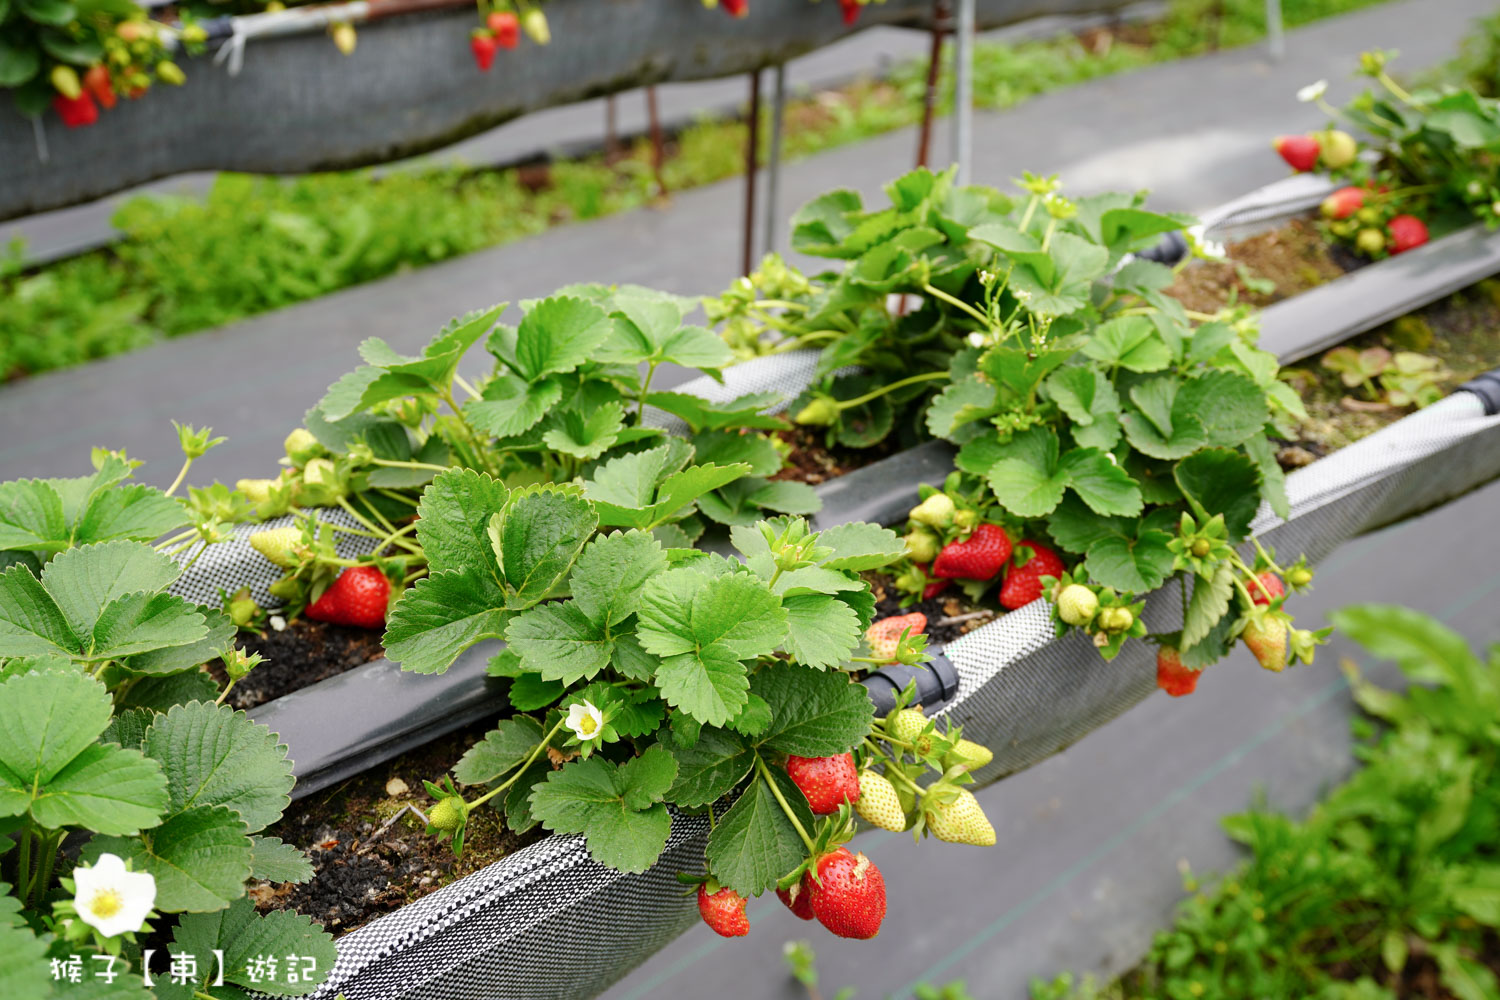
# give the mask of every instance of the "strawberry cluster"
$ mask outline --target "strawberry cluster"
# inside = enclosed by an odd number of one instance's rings
[[[500,49],[509,51],[517,48],[523,32],[537,44],[546,46],[551,40],[550,29],[545,15],[539,8],[522,3],[518,11],[502,0],[485,13],[483,25],[471,31],[469,42],[471,52],[478,67],[483,73],[491,68]]]

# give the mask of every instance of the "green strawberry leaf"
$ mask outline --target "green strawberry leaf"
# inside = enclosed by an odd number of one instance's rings
[[[529,717],[523,715],[502,721],[464,754],[453,770],[455,780],[465,785],[482,784],[497,779],[525,761],[541,741],[544,734],[541,724]]]
[[[643,872],[659,857],[670,831],[670,816],[662,801],[675,779],[678,763],[662,745],[653,745],[640,756],[617,766],[599,755],[565,765],[531,790],[531,814],[552,832],[583,834],[591,854],[598,862],[625,872]]]
[[[301,850],[274,837],[251,836],[252,852],[251,864],[252,878],[278,883],[305,883],[312,880],[314,872],[312,864]]]
[[[161,1000],[188,1000],[197,994],[217,1000],[241,1000],[250,994],[295,997],[312,993],[333,969],[338,955],[332,936],[307,917],[290,910],[275,910],[259,915],[250,899],[238,899],[226,908],[210,913],[191,913],[182,918],[174,932],[171,953],[193,955],[198,973],[197,979],[181,985],[162,974],[154,987]],[[268,956],[280,959],[274,968],[264,961]],[[221,967],[218,953],[222,953],[222,986],[216,984]]]
[[[471,567],[488,567],[493,576],[498,569],[488,534],[488,525],[492,516],[503,509],[509,496],[509,489],[486,474],[469,469],[455,468],[438,474],[423,492],[418,507],[417,538],[427,559],[430,572],[434,574]]]
[[[565,691],[565,686],[559,681],[545,681],[537,673],[523,673],[514,678],[508,693],[509,700],[513,708],[521,712],[535,711],[555,703]]]
[[[167,781],[159,765],[137,751],[95,742],[111,723],[112,701],[103,683],[80,673],[34,672],[13,676],[0,684],[0,816],[30,815],[39,825],[51,829],[80,825],[101,833],[126,834],[157,824],[168,805]]]
[[[799,865],[806,855],[806,849],[790,819],[786,816],[769,784],[762,778],[753,782],[718,822],[708,839],[706,854],[709,870],[718,881],[746,897],[762,893]],[[787,776],[778,769],[767,769],[782,795],[805,829],[811,829],[814,820],[805,798]]]
[[[188,522],[181,501],[166,496],[160,491],[141,484],[119,485],[129,473],[129,467],[110,459],[93,476],[70,479],[24,480],[0,483],[0,551],[15,550],[54,552],[91,543],[126,540],[150,541]]]
[[[649,580],[667,568],[666,556],[660,543],[651,535],[638,531],[616,532],[593,539],[583,550],[573,570],[570,583],[575,603],[591,621],[607,627],[620,624],[638,609],[642,592]]]
[[[234,645],[239,630],[226,614],[199,605],[198,609],[206,618],[207,634],[196,642],[178,646],[166,646],[125,657],[120,665],[133,674],[153,676],[171,675],[191,670],[203,664],[217,659]],[[205,700],[212,700],[217,694],[216,690]],[[132,687],[127,695],[134,694],[136,688]],[[194,700],[190,697],[181,700]]]
[[[506,585],[508,607],[518,610],[532,606],[547,596],[569,572],[583,547],[598,526],[598,520],[592,507],[575,486],[541,485],[514,491],[501,511],[490,519],[489,536]]]
[[[160,824],[133,837],[95,835],[83,849],[83,858],[93,863],[104,853],[114,853],[131,864],[133,870],[149,872],[155,879],[157,888],[156,908],[163,912],[203,912],[217,910],[245,895],[245,883],[252,874],[254,847],[242,818],[226,806],[199,805],[175,814]]]
[[[791,247],[798,252],[814,256],[835,257],[858,257],[861,250],[850,251],[844,245],[856,228],[856,220],[862,209],[860,194],[851,190],[840,189],[824,194],[803,205],[791,218]]]
[[[836,668],[851,656],[862,635],[858,616],[850,606],[832,596],[820,594],[784,597],[782,604],[786,612],[787,630],[784,646],[796,662],[816,670]]]
[[[506,598],[493,579],[479,567],[471,566],[465,569],[440,572],[420,580],[405,592],[391,610],[383,640],[387,656],[407,670],[422,673],[445,672],[460,653],[485,638],[502,638],[511,613],[505,609]]]
[[[624,426],[624,407],[619,401],[596,406],[587,415],[572,408],[560,414],[561,426],[546,431],[542,437],[543,442],[553,450],[583,460],[595,460],[616,443]]]
[[[691,466],[676,472],[674,448],[670,444],[613,459],[596,470],[594,479],[584,484],[585,494],[597,510],[601,526],[650,529],[682,512],[705,494],[748,474],[749,466],[741,463],[722,467],[711,464]]]
[[[817,545],[831,547],[834,551],[833,555],[822,560],[821,564],[825,569],[859,572],[878,568],[893,563],[905,554],[905,541],[900,535],[888,528],[865,522],[847,522],[818,532]]]
[[[1192,593],[1185,611],[1181,640],[1184,650],[1194,647],[1205,639],[1227,614],[1234,589],[1233,583],[1234,573],[1227,563],[1217,567],[1212,579],[1194,575]]]
[[[49,973],[47,938],[38,937],[24,924],[15,924],[0,920],[0,996],[20,998],[49,997],[54,984]],[[10,890],[9,884],[0,883],[0,890]]]
[[[476,428],[497,438],[504,438],[518,435],[536,425],[562,397],[562,385],[558,380],[545,377],[531,383],[513,373],[507,372],[493,379],[484,386],[481,398],[468,401],[463,407],[464,418]]]
[[[678,762],[677,775],[667,797],[678,805],[691,808],[713,803],[727,794],[749,774],[754,762],[754,751],[744,737],[730,730],[704,726],[696,741],[689,747],[678,746],[672,751]]]
[[[179,812],[198,805],[222,805],[236,811],[252,834],[278,820],[290,801],[289,793],[295,782],[286,748],[269,729],[228,706],[197,702],[176,707],[157,717],[146,734],[143,746],[146,755],[160,762],[169,782],[171,812]]]
[[[783,418],[762,412],[782,400],[778,393],[761,393],[745,395],[726,403],[714,403],[694,395],[668,392],[655,392],[647,395],[646,403],[682,420],[693,433],[726,428],[744,428],[768,430],[784,429],[787,425]]]
[[[811,757],[836,755],[856,747],[869,733],[873,717],[873,706],[864,687],[840,671],[818,672],[784,661],[778,661],[761,668],[752,679],[752,691],[765,699],[771,710],[772,724],[757,737],[757,744],[779,752]]]
[[[518,328],[513,331],[504,327],[497,328],[486,346],[511,369],[527,382],[535,382],[547,375],[567,373],[592,360],[600,346],[612,335],[614,327],[607,314],[597,305],[584,299],[570,296],[556,296],[531,303]]]
[[[1074,439],[1079,445],[1108,451],[1118,443],[1121,434],[1120,417],[1120,400],[1111,381],[1093,368],[1074,366],[1056,370],[1046,380],[1047,394],[1071,420]]]
[[[743,463],[749,466],[748,475],[759,477],[772,476],[782,468],[783,458],[767,435],[742,433],[737,429],[708,431],[697,434],[692,440],[695,464],[708,464],[725,465]]]
[[[990,468],[988,478],[997,499],[1008,511],[1022,517],[1041,517],[1050,514],[1062,500],[1066,489],[1070,488],[1097,514],[1131,516],[1139,513],[1142,503],[1139,488],[1126,472],[1113,462],[1108,455],[1094,448],[1075,448],[1059,458],[1057,434],[1049,428],[1035,427],[1015,436],[1010,443],[1001,446],[1003,457]]]
[[[1125,521],[1126,531],[1116,531],[1096,540],[1088,547],[1085,568],[1093,581],[1126,593],[1143,593],[1157,589],[1172,573],[1175,558],[1167,545],[1175,535],[1164,528],[1147,526],[1152,520],[1147,518],[1145,523]],[[1111,519],[1110,523],[1118,524],[1120,519]]]
[[[1255,463],[1261,475],[1261,494],[1276,515],[1285,521],[1292,515],[1286,490],[1286,477],[1276,457],[1276,449],[1262,432],[1252,436],[1243,443],[1244,449]]]
[[[705,370],[717,377],[718,370],[732,362],[733,354],[723,339],[711,331],[698,326],[682,326],[683,309],[677,297],[642,289],[637,292],[619,292],[614,297],[617,320],[616,344],[624,348],[622,360],[631,363],[661,364],[665,362]]]
[[[1082,349],[1088,357],[1106,364],[1141,373],[1159,371],[1169,366],[1173,359],[1172,351],[1150,318],[1143,316],[1116,317],[1099,325]]]
[[[1241,453],[1221,448],[1211,448],[1195,453],[1178,462],[1174,472],[1174,478],[1200,522],[1219,514],[1224,515],[1230,539],[1236,541],[1245,537],[1259,504],[1260,486],[1260,473],[1252,459]]]
[[[609,664],[614,652],[614,642],[605,627],[590,620],[576,601],[539,605],[512,619],[505,630],[508,646],[520,656],[524,669],[536,671],[545,680],[555,680],[570,685],[582,679],[592,678]]]
[[[983,419],[996,411],[998,393],[995,385],[974,375],[954,380],[933,398],[927,409],[925,420],[928,431],[935,437],[951,439],[960,428],[975,421]]]
[[[1264,393],[1249,377],[1226,371],[1211,371],[1187,381],[1178,393],[1173,406],[1197,415],[1203,425],[1207,443],[1212,446],[1225,447],[1237,446],[1261,430],[1269,418]]]

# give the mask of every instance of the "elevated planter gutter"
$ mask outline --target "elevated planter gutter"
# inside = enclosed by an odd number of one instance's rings
[[[41,120],[50,157],[42,162],[32,124],[6,100],[0,102],[0,220],[74,204],[165,176],[199,169],[282,173],[349,168],[404,158],[443,146],[536,110],[656,83],[724,77],[792,59],[849,35],[836,3],[805,0],[755,0],[746,19],[736,19],[693,0],[552,0],[545,7],[554,40],[545,47],[526,42],[502,54],[488,73],[479,72],[469,51],[469,31],[480,23],[473,5],[390,16],[394,10],[420,6],[403,0],[370,0],[354,54],[341,57],[322,30],[251,40],[228,64],[243,61],[236,76],[208,55],[180,60],[188,79],[183,87],[157,86],[142,100],[122,103],[89,128],[65,129],[51,113]],[[1126,7],[1132,0],[977,0],[978,25],[995,28],[1040,16],[1094,13]],[[888,0],[862,8],[859,26],[927,24],[932,0]],[[234,27],[226,17],[215,28]]]
[[[627,876],[593,862],[579,837],[552,836],[341,938],[339,964],[315,997],[329,1000],[342,992],[351,1000],[489,1000],[493,998],[574,998],[596,995],[689,926],[697,916],[674,874],[699,866],[707,830],[698,817],[676,816],[665,855],[649,872]],[[1156,691],[1153,651],[1131,642],[1116,661],[1103,663],[1080,634],[1056,641],[1046,601],[1039,601],[970,633],[940,650],[928,700],[997,754],[978,776],[981,785],[1030,766],[1076,741]],[[1347,539],[1442,504],[1500,476],[1500,373],[1490,373],[1448,398],[1286,477],[1292,516],[1284,522],[1262,508],[1251,530],[1268,544],[1320,561]],[[441,677],[403,675],[390,661],[380,660],[264,705],[250,713],[289,743],[299,779],[298,794],[306,794],[474,720],[497,715],[503,703],[482,673],[491,648],[478,647]],[[1265,311],[1263,341],[1285,360],[1306,356],[1500,269],[1500,247],[1492,235],[1468,229],[1424,248],[1371,266]],[[919,483],[939,483],[952,467],[952,450],[934,441],[821,485],[820,528],[851,520],[897,523],[916,501]],[[681,389],[720,400],[763,389],[793,394],[809,381],[815,353],[771,357],[729,369],[726,386],[698,379]],[[217,568],[197,568],[220,577],[233,565],[258,589],[271,579],[242,540],[220,546]],[[1153,631],[1173,628],[1182,614],[1176,594],[1163,589],[1148,597],[1144,618]],[[866,681],[878,705],[901,678]],[[1314,323],[1320,316],[1340,326],[1336,337]]]

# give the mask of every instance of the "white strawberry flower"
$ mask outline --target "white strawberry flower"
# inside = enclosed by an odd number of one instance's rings
[[[565,724],[581,742],[586,742],[597,737],[603,725],[603,716],[599,709],[590,702],[586,700],[571,704]]]
[[[75,886],[74,905],[80,918],[106,938],[139,931],[153,908],[157,892],[155,879],[150,873],[129,871],[120,857],[109,852],[101,855],[92,867],[77,867],[71,876]]]
[[[1298,101],[1305,103],[1312,103],[1323,97],[1329,86],[1327,79],[1322,79],[1299,89],[1296,94]]]

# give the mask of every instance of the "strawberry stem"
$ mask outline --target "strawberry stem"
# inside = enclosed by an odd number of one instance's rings
[[[839,401],[835,404],[840,411],[856,407],[864,404],[900,388],[916,383],[938,379],[947,379],[951,377],[948,371],[938,370],[911,376],[886,385],[881,388],[852,399]]]
[[[507,789],[517,780],[521,777],[546,747],[550,745],[552,739],[562,727],[566,721],[565,717],[560,719],[532,751],[528,757],[505,782],[491,790],[482,796],[466,804],[468,809],[475,808]]]
[[[788,818],[806,847],[810,855],[817,851],[813,841],[801,824],[770,772],[762,757],[757,752],[755,760],[757,769],[761,774],[784,813]]]
[[[991,326],[989,317],[980,312],[964,301],[928,283],[922,287],[925,292],[963,310],[983,324],[987,329]]]

